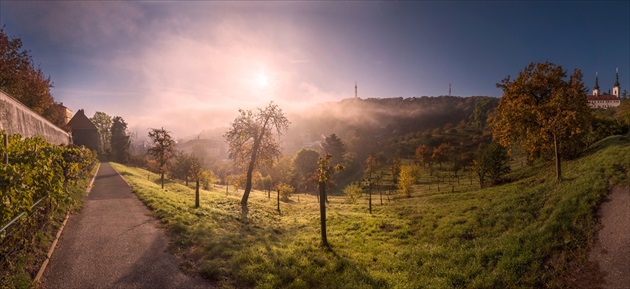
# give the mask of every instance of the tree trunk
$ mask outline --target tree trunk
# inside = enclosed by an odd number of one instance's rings
[[[279,213],[280,211],[280,189],[277,189],[277,209]]]
[[[561,162],[559,154],[559,141],[556,135],[554,133],[554,145],[556,165],[557,181],[561,181],[562,177],[561,170]]]
[[[369,191],[369,213],[372,214],[372,186],[370,186]]]
[[[321,229],[322,245],[328,247],[329,245],[327,241],[326,228],[326,206],[325,202],[326,198],[326,187],[325,189],[326,184],[323,182],[319,182],[319,189],[320,211]]]
[[[200,182],[198,178],[196,181],[195,198],[195,207],[198,208],[199,206],[199,184]]]
[[[253,144],[252,153],[246,176],[246,184],[243,196],[241,202],[241,207],[246,208],[247,206],[248,198],[252,188],[252,180],[253,172],[261,139],[265,128],[263,125],[263,129],[260,136],[257,136]]]
[[[162,171],[161,176],[161,188],[164,189],[164,174]]]

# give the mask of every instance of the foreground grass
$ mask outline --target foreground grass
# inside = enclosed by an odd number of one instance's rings
[[[194,209],[194,190],[179,184],[170,184],[162,191],[156,181],[157,176],[140,169],[113,164],[133,187],[135,192],[167,227],[173,236],[172,250],[186,258],[184,269],[199,273],[223,287],[292,288],[491,288],[566,287],[571,263],[585,258],[585,253],[595,233],[596,218],[595,213],[611,185],[628,185],[630,169],[630,143],[625,137],[612,137],[600,143],[581,159],[564,163],[564,182],[557,184],[551,167],[545,167],[516,182],[488,189],[459,192],[423,192],[421,184],[413,198],[396,198],[382,205],[375,205],[373,214],[368,214],[364,203],[350,204],[345,197],[330,197],[328,216],[330,249],[322,248],[319,242],[319,219],[316,197],[302,195],[299,202],[281,203],[282,213],[276,212],[274,199],[268,200],[263,192],[252,193],[248,215],[242,215],[239,206],[240,195],[233,192],[226,196],[224,189],[201,192],[202,208]]]

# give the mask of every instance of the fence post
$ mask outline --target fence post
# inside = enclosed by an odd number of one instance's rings
[[[8,164],[9,163],[8,150],[8,135],[6,133],[2,136],[4,136],[4,144],[6,151],[5,150],[4,160],[4,164]]]

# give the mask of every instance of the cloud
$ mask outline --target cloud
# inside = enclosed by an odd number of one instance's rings
[[[130,126],[137,130],[153,127],[165,127],[180,136],[192,135],[204,129],[228,125],[237,115],[238,108],[255,109],[273,101],[287,110],[345,97],[335,92],[332,77],[315,65],[322,57],[328,59],[326,55],[317,55],[318,48],[310,31],[287,15],[263,5],[255,10],[239,4],[205,3],[174,5],[170,3],[114,2],[71,2],[37,2],[37,5],[11,3],[11,12],[33,21],[27,25],[29,31],[63,52],[65,74],[55,82],[54,94],[73,109],[85,108],[88,114],[99,111],[123,117]],[[269,79],[269,86],[256,85],[255,78],[262,73]],[[281,9],[285,9],[285,4],[277,4]]]

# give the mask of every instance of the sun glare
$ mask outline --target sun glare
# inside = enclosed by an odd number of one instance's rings
[[[268,75],[262,72],[256,76],[255,81],[256,85],[260,88],[266,88],[269,86],[270,82]]]

